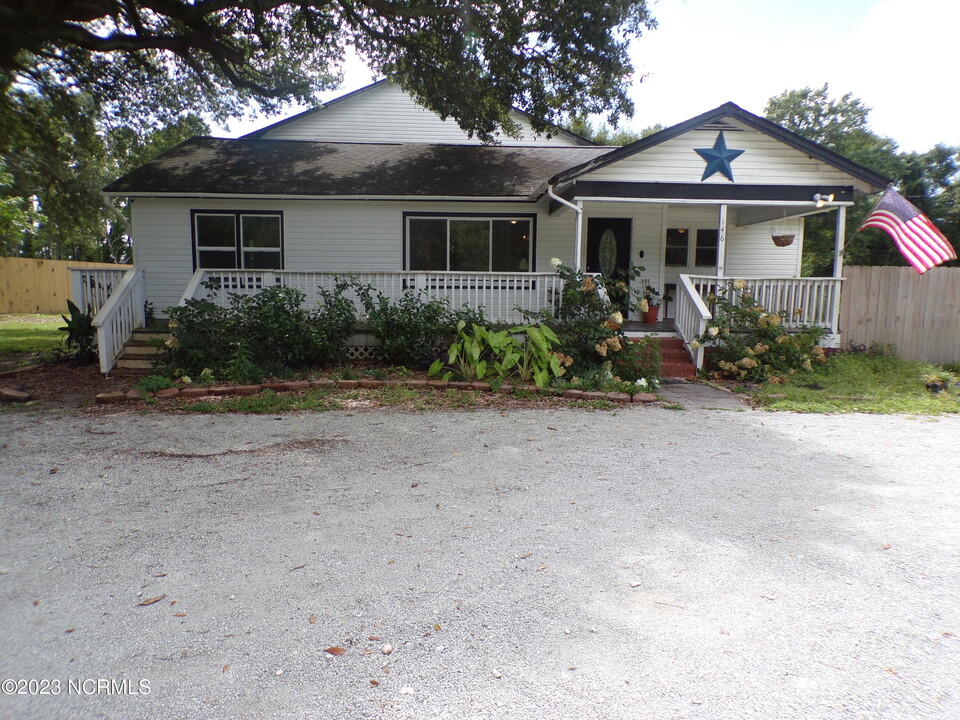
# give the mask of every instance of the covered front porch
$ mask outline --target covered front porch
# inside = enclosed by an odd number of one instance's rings
[[[453,307],[482,308],[487,318],[495,322],[517,324],[525,322],[524,311],[554,310],[560,301],[562,282],[556,273],[361,272],[202,269],[195,272],[180,301],[208,298],[223,306],[229,302],[228,293],[252,295],[269,286],[295,287],[305,293],[307,306],[315,305],[322,289],[333,290],[338,279],[348,274],[360,283],[374,287],[395,302],[407,291],[449,303]],[[143,269],[134,268],[121,275],[114,271],[74,269],[74,298],[79,306],[94,309],[102,373],[109,372],[135,329],[145,324],[145,302],[148,278]],[[772,311],[784,313],[787,329],[819,324],[836,336],[841,278],[755,278],[744,278],[757,300]],[[666,316],[651,325],[632,318],[624,329],[631,335],[655,335],[680,337],[687,348],[692,340],[703,332],[712,315],[708,297],[722,292],[733,276],[679,274],[675,298],[666,309]],[[690,353],[697,368],[702,366],[702,347]],[[350,290],[360,311],[359,298]],[[209,292],[212,285],[220,288],[216,293]]]

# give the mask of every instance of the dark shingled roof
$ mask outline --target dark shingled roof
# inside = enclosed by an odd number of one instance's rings
[[[610,152],[610,148],[596,147],[507,146],[346,143],[195,137],[106,186],[105,192],[116,194],[244,194],[298,196],[338,196],[511,197],[531,198],[549,177]]]

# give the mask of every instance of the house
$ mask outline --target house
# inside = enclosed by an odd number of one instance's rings
[[[561,129],[550,137],[536,136],[522,112],[514,113],[522,137],[486,146],[418,104],[392,82],[380,81],[325,105],[268,126],[239,139],[195,137],[108,185],[105,194],[131,198],[135,270],[128,273],[98,315],[103,371],[108,371],[148,300],[160,311],[203,292],[203,281],[214,278],[228,291],[250,293],[276,282],[301,287],[310,299],[337,274],[351,273],[395,296],[409,289],[483,307],[493,319],[516,321],[515,306],[534,310],[549,304],[556,282],[551,257],[588,272],[611,273],[634,264],[645,267],[641,282],[671,291],[676,300],[666,309],[666,330],[690,342],[711,315],[704,299],[724,277],[750,278],[762,303],[791,314],[792,322],[824,325],[836,335],[840,255],[832,278],[800,278],[804,215],[835,212],[838,247],[844,234],[845,210],[857,196],[882,190],[888,179],[729,103],[624,147],[600,147]]]

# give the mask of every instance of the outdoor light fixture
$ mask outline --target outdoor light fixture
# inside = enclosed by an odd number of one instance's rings
[[[816,203],[816,207],[819,208],[824,207],[825,205],[833,202],[835,198],[835,194],[822,194],[818,193],[813,196],[813,199]]]

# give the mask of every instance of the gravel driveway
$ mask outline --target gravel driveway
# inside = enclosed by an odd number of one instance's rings
[[[0,677],[44,682],[5,684],[0,701],[0,718],[538,718],[687,719],[907,719],[960,717],[960,599],[959,418],[923,419],[883,416],[822,416],[630,407],[608,413],[573,410],[400,413],[393,411],[334,412],[276,417],[25,411],[0,413],[0,610],[4,624]]]

